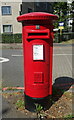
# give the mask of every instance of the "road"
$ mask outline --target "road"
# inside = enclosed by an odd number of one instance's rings
[[[3,62],[2,65],[2,81],[3,87],[10,86],[10,87],[13,86],[23,86],[23,56],[17,56],[18,55],[22,55],[22,49],[16,49],[18,50],[14,49],[3,49],[2,52],[2,56],[3,58],[7,58],[10,60],[7,62]],[[15,55],[16,55],[16,56],[12,56]]]
[[[23,53],[22,49],[3,49],[2,52],[2,56],[3,58],[7,58],[10,60],[6,62],[3,62],[2,65],[2,83],[3,87],[11,86],[15,86],[13,87],[18,86],[23,87],[24,80],[22,79],[24,79],[23,76],[24,76],[23,73]],[[65,78],[67,80],[69,79],[67,78],[72,78],[72,57],[74,54],[72,52],[72,47],[71,45],[69,46],[54,46],[53,51],[53,82],[54,84],[55,80],[59,80],[59,79],[63,78],[63,83]]]

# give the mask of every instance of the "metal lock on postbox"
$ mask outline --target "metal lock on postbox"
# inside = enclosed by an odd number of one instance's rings
[[[24,92],[26,95],[32,98],[43,98],[47,96],[52,94],[52,63],[53,45],[53,35],[52,37],[53,31],[53,20],[57,20],[58,17],[56,15],[40,12],[32,12],[34,13],[29,13],[21,15],[22,16],[17,17],[18,22],[22,22],[22,29],[23,45],[24,63],[24,88],[25,86]]]

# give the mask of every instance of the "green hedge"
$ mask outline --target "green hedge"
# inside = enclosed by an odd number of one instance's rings
[[[54,35],[54,42],[57,43],[64,41],[71,40],[69,39],[74,39],[74,32],[66,32],[62,33],[61,37],[59,32],[56,32]],[[61,40],[60,41],[60,39],[61,39]]]
[[[0,42],[5,43],[22,43],[22,34],[2,34],[2,41]],[[74,33],[64,32],[66,33],[63,33],[61,37],[63,38],[61,39],[62,41],[66,41],[70,39],[74,39]],[[62,42],[60,40],[60,33],[58,32],[57,31],[54,35],[54,41],[55,43]]]
[[[2,34],[2,43],[21,43],[22,41],[22,34]]]
[[[55,33],[54,36],[54,43],[58,43],[58,38],[59,40],[58,36],[59,38],[58,33]]]

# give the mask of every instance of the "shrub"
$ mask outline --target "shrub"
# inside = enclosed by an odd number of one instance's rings
[[[22,41],[22,34],[2,34],[2,43],[21,43]]]
[[[59,34],[56,32],[54,35],[54,42],[57,43],[58,43],[59,39],[58,41],[59,37]]]

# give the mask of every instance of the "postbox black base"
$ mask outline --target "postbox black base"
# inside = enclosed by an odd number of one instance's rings
[[[26,95],[24,95],[25,97],[25,108],[30,111],[33,112],[37,111],[36,110],[36,104],[38,104],[42,106],[44,110],[45,110],[49,109],[50,105],[50,100],[51,96],[49,96],[42,98],[32,98]]]

